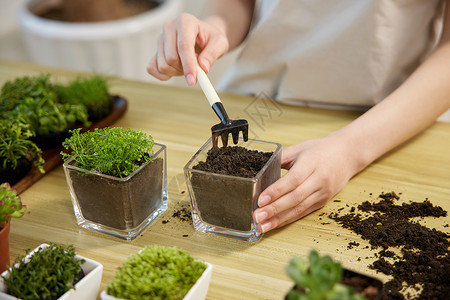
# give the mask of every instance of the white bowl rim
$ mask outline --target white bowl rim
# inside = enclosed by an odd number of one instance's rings
[[[20,8],[18,14],[19,22],[23,29],[38,35],[43,36],[59,37],[67,40],[74,39],[96,39],[100,36],[103,38],[109,38],[127,34],[136,33],[157,26],[159,28],[161,23],[171,17],[174,11],[180,11],[182,2],[181,0],[167,0],[161,1],[161,4],[155,8],[147,12],[127,18],[119,19],[114,21],[92,22],[66,22],[47,19],[35,15],[27,8],[35,3],[43,0],[28,0],[23,3]]]

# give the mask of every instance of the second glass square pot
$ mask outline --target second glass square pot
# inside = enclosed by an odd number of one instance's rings
[[[251,242],[256,242],[262,237],[262,233],[258,231],[257,226],[252,217],[253,212],[258,206],[257,201],[260,194],[265,188],[281,177],[281,145],[276,143],[250,139],[245,143],[241,138],[237,145],[247,149],[273,153],[268,161],[260,171],[252,178],[248,178],[225,175],[193,169],[200,161],[205,161],[208,152],[212,147],[211,137],[191,159],[184,168],[191,204],[194,227],[197,231],[235,238]],[[229,145],[234,146],[230,139]]]

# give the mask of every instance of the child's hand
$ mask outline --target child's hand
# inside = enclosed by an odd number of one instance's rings
[[[324,206],[327,202],[343,188],[348,181],[359,169],[353,158],[354,149],[344,142],[331,137],[303,142],[283,149],[282,154],[282,168],[290,171],[262,192],[258,200],[259,207],[254,213],[254,219],[258,224],[258,229],[263,232],[278,228],[295,221]]]
[[[151,60],[147,68],[148,73],[160,80],[166,81],[175,76],[184,75],[189,86],[196,84],[196,67],[197,61],[205,72],[209,71],[212,65],[216,60],[227,52],[229,48],[228,40],[224,32],[213,26],[196,18],[189,14],[183,13],[177,19],[168,22],[164,25],[162,33],[157,42],[157,51],[155,55]]]

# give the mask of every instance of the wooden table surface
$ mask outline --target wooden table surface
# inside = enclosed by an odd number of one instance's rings
[[[189,198],[183,172],[183,168],[190,158],[210,136],[210,127],[219,122],[199,89],[154,84],[111,78],[111,93],[120,95],[128,100],[128,112],[114,124],[123,128],[140,129],[152,135],[156,141],[167,146],[167,160],[169,209],[139,237],[130,242],[80,228],[76,224],[69,192],[62,167],[58,167],[49,173],[22,194],[22,201],[29,209],[22,219],[14,219],[11,224],[10,247],[12,260],[28,248],[34,248],[44,242],[73,244],[80,255],[99,261],[104,267],[100,291],[104,289],[119,267],[129,256],[145,246],[156,244],[167,246],[176,246],[187,251],[195,257],[212,263],[214,267],[207,299],[282,299],[292,284],[283,269],[293,255],[305,255],[313,248],[324,254],[329,254],[345,266],[385,280],[386,276],[374,272],[366,267],[375,260],[375,250],[365,249],[368,242],[328,219],[323,214],[354,206],[366,200],[375,199],[380,193],[394,191],[401,194],[404,201],[422,201],[426,198],[450,212],[450,123],[436,123],[411,141],[382,157],[351,180],[335,198],[342,201],[328,203],[326,207],[292,224],[265,234],[259,243],[252,243],[196,232],[191,224],[173,216],[174,212],[184,207],[189,207]],[[262,94],[255,97],[226,94],[221,94],[222,100],[231,118],[246,118],[250,125],[250,138],[276,142],[286,146],[309,139],[322,137],[346,125],[359,115],[353,112],[291,107],[279,104]],[[18,62],[0,61],[0,84],[20,76],[50,73],[53,79],[63,83],[81,74],[75,72]],[[426,220],[426,226],[446,232],[450,230],[443,225],[450,223],[450,216],[443,218]],[[358,241],[361,246],[347,249],[349,241]],[[162,219],[170,221],[163,225]]]

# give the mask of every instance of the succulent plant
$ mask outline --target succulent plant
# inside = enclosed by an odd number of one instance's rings
[[[26,206],[22,204],[20,197],[14,189],[7,183],[2,183],[0,186],[0,229],[12,218],[21,218],[24,214],[26,210]]]

